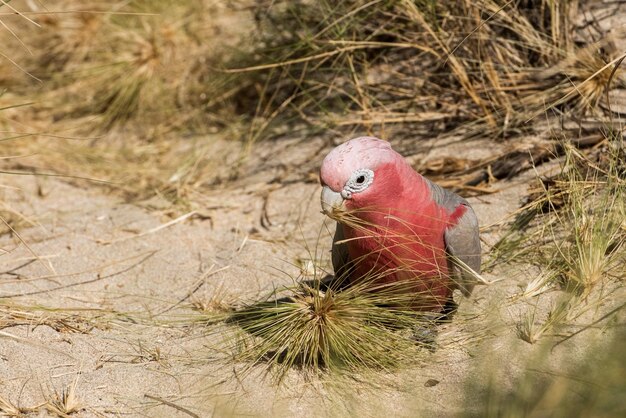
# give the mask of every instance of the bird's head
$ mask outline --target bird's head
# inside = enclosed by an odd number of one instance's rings
[[[402,156],[393,150],[388,142],[372,137],[359,137],[348,141],[334,148],[323,160],[320,172],[320,179],[322,186],[321,203],[323,212],[331,218],[340,220],[342,214],[348,211],[370,207],[377,207],[386,202],[392,205],[393,200],[398,197],[403,188],[400,179],[399,169],[409,166]]]

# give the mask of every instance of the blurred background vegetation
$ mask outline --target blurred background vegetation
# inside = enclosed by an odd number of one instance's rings
[[[0,108],[3,133],[12,146],[34,147],[41,167],[113,181],[129,199],[157,191],[173,201],[186,196],[185,188],[210,184],[212,164],[206,158],[206,143],[217,137],[252,144],[261,140],[325,135],[340,138],[363,132],[386,138],[409,138],[408,152],[419,150],[421,138],[489,139],[510,142],[513,151],[518,137],[537,136],[544,141],[530,150],[538,163],[561,151],[550,142],[558,137],[546,120],[553,119],[575,132],[573,140],[585,148],[600,143],[601,137],[588,138],[587,125],[592,124],[596,134],[598,119],[605,125],[610,93],[624,87],[619,42],[623,27],[602,28],[592,19],[585,19],[597,5],[564,0],[448,2],[394,0],[364,1],[197,1],[140,0],[120,2],[58,0],[53,2],[14,1],[1,5]],[[431,175],[466,173],[480,167],[453,160]],[[496,179],[516,171],[508,166],[491,170]],[[485,180],[484,174],[456,182],[473,186]],[[509,154],[515,166],[521,156]]]

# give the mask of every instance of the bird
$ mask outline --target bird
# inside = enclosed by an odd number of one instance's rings
[[[478,217],[468,201],[455,193],[445,189],[417,173],[404,157],[393,149],[389,142],[373,137],[359,137],[347,141],[332,149],[323,160],[320,170],[322,212],[336,222],[331,258],[335,276],[351,285],[369,280],[376,284],[408,283],[406,292],[414,294],[410,309],[421,311],[442,312],[456,306],[452,294],[458,288],[464,296],[469,297],[476,283],[480,281],[481,249]]]

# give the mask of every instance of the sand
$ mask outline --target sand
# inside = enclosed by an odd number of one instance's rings
[[[293,143],[279,143],[267,148],[241,169],[241,178],[227,186],[217,187],[196,198],[190,211],[167,217],[158,199],[130,204],[91,184],[71,184],[58,179],[23,176],[3,176],[3,200],[32,223],[19,229],[20,238],[6,234],[0,238],[0,324],[0,396],[21,408],[35,408],[58,397],[74,384],[80,410],[72,416],[328,416],[454,416],[462,413],[479,414],[485,408],[480,394],[495,369],[500,387],[513,389],[529,358],[546,352],[543,344],[531,345],[515,337],[515,325],[529,304],[507,302],[533,275],[523,269],[501,268],[485,277],[500,282],[477,289],[469,300],[460,299],[459,319],[475,315],[475,320],[457,320],[440,328],[440,347],[404,370],[377,376],[364,376],[361,383],[324,384],[315,379],[307,381],[295,370],[279,388],[264,374],[262,365],[243,376],[242,365],[229,360],[228,327],[208,327],[198,321],[202,316],[191,304],[254,299],[278,286],[292,284],[302,271],[298,266],[313,258],[327,267],[333,226],[318,209],[320,187],[312,180],[327,141],[312,141],[307,152],[295,153]],[[496,184],[499,192],[470,199],[484,227],[505,219],[517,209],[533,172]],[[558,370],[561,364],[583,358],[587,349],[608,340],[601,330],[593,329],[555,348],[543,363],[546,370]],[[493,228],[483,234],[484,248],[494,243],[502,231]],[[280,171],[283,166],[299,166],[299,172]],[[7,312],[22,312],[24,317],[11,317]],[[262,169],[252,170],[268,155]]]

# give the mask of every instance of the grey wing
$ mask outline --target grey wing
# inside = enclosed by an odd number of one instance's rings
[[[450,214],[460,205],[467,207],[465,213],[459,218],[457,223],[447,228],[444,233],[444,237],[446,248],[446,252],[451,256],[459,260],[468,266],[477,273],[480,274],[481,262],[481,245],[479,235],[479,225],[477,217],[474,211],[466,200],[454,193],[444,189],[434,183],[427,181],[429,185],[433,199],[440,205],[445,207]],[[454,281],[457,286],[466,297],[470,295],[476,282],[475,277],[469,272],[463,269],[451,260],[450,267]]]
[[[337,223],[336,226],[336,230],[333,238],[333,242],[331,252],[331,258],[336,280],[345,280],[352,264],[350,260],[347,244],[343,242],[345,238],[343,228],[341,224]]]
[[[461,203],[466,206],[466,211],[459,219],[456,225],[451,226],[445,230],[444,235],[446,250],[449,255],[458,259],[468,266],[475,272],[480,274],[481,262],[481,245],[479,237],[479,229],[478,220],[473,210],[469,204]],[[453,277],[458,287],[466,298],[470,295],[476,282],[474,275],[451,261],[450,266],[452,270]]]

